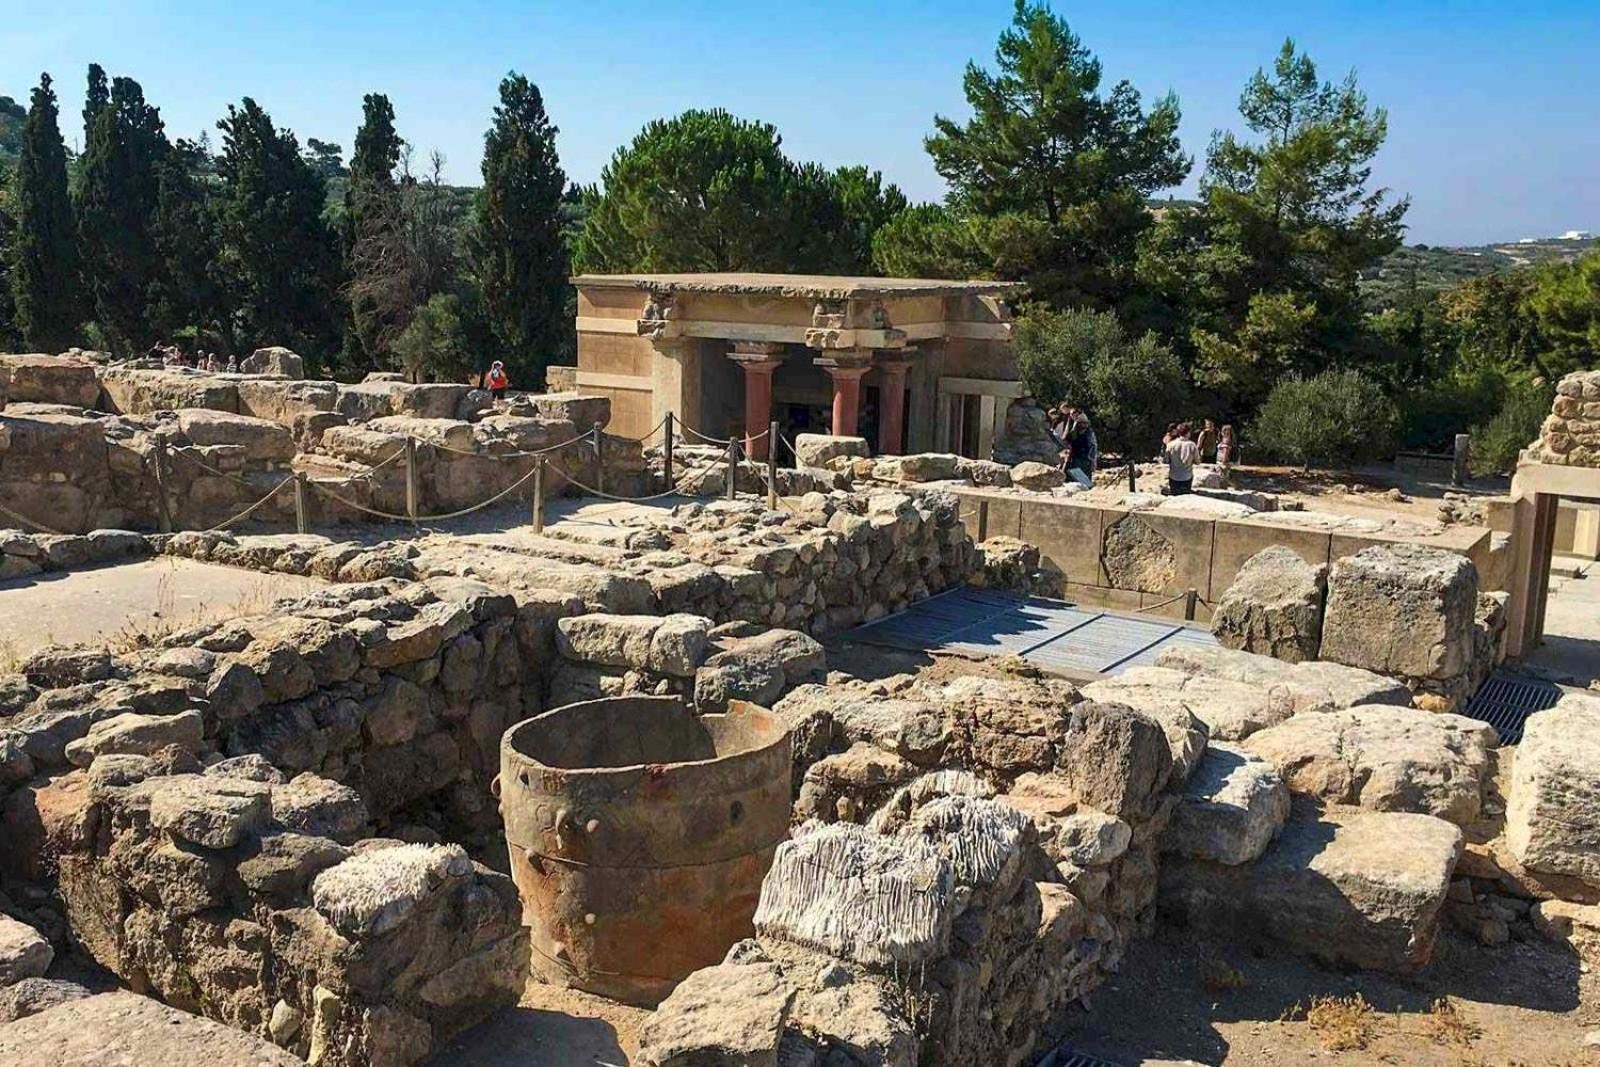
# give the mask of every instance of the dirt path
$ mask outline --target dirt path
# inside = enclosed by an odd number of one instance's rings
[[[170,557],[163,557],[136,562],[47,574],[0,583],[0,670],[46,644],[133,642],[200,623],[262,611],[280,597],[305,593],[324,585],[320,580],[296,576],[264,573]]]
[[[531,979],[518,1006],[463,1034],[432,1057],[430,1067],[627,1067],[638,1054],[638,1028],[650,1012],[573,990],[560,989]]]

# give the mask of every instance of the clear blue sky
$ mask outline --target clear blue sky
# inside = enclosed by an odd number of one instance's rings
[[[81,138],[77,120],[88,61],[139,79],[175,134],[191,136],[212,125],[227,103],[249,94],[295,132],[351,146],[363,92],[386,91],[395,105],[401,133],[424,154],[435,146],[446,155],[449,180],[476,184],[482,137],[500,75],[514,67],[538,83],[560,131],[559,151],[572,178],[593,182],[610,153],[649,120],[688,108],[718,106],[777,125],[792,156],[833,165],[861,162],[880,169],[915,199],[938,198],[943,186],[920,145],[935,113],[964,115],[959,76],[968,58],[987,63],[1012,7],[1001,0],[616,3],[477,1],[450,3],[279,0],[268,4],[122,1],[116,4],[46,0],[11,4],[0,20],[0,92],[23,98],[42,69],[56,76],[70,138]],[[1600,2],[1585,0],[1320,3],[1123,3],[1056,5],[1103,63],[1109,80],[1128,78],[1148,96],[1174,89],[1183,103],[1183,142],[1200,158],[1213,128],[1235,126],[1240,86],[1292,34],[1332,78],[1354,67],[1371,98],[1389,109],[1392,133],[1375,171],[1380,183],[1412,197],[1410,241],[1462,244],[1600,227]]]

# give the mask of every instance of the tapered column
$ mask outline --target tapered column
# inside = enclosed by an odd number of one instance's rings
[[[832,433],[836,436],[857,436],[861,378],[872,368],[870,352],[839,351],[814,359],[815,364],[827,373],[832,383]]]
[[[773,373],[782,362],[783,345],[773,343],[734,341],[728,357],[742,369],[744,380],[744,416],[746,455],[750,460],[764,460],[767,456],[771,443],[763,432],[769,428],[772,416]]]
[[[913,362],[901,352],[884,352],[879,354],[876,364],[880,377],[878,438],[878,452],[882,455],[898,455],[902,453],[904,442],[905,396],[907,374]]]

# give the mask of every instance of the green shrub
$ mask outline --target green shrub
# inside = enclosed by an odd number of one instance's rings
[[[1493,417],[1471,431],[1470,456],[1469,465],[1474,476],[1486,476],[1511,472],[1515,468],[1519,453],[1539,436],[1543,422],[1550,412],[1555,394],[1553,387],[1543,382],[1522,382],[1507,390],[1503,404]]]
[[[1481,366],[1470,370],[1459,370],[1440,380],[1410,391],[1398,398],[1401,417],[1400,442],[1402,448],[1449,451],[1454,435],[1491,420],[1506,402],[1508,387],[1505,375],[1493,367]]]
[[[1354,370],[1329,370],[1307,379],[1296,375],[1283,379],[1273,388],[1257,414],[1252,431],[1253,446],[1270,457],[1304,466],[1349,466],[1393,455],[1400,421],[1398,411],[1377,383]]]

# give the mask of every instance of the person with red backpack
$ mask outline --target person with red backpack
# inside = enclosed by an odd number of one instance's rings
[[[496,400],[502,399],[509,385],[508,377],[502,361],[497,360],[492,363],[487,376],[487,384],[492,396]]]

